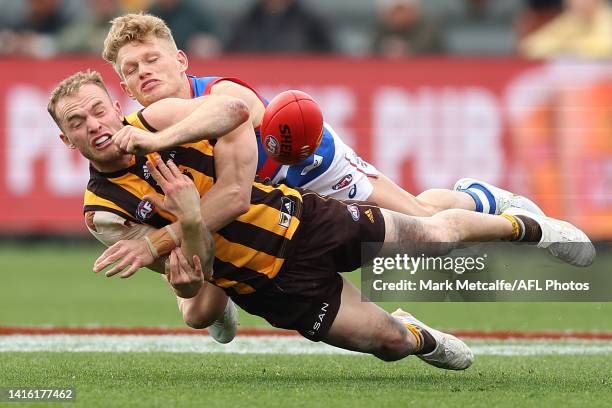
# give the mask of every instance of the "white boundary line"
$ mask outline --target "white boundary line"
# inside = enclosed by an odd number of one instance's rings
[[[314,343],[299,337],[277,336],[240,336],[227,345],[218,344],[209,337],[203,336],[177,335],[146,336],[132,335],[113,336],[109,335],[10,335],[0,337],[0,353],[5,352],[161,352],[182,353],[186,352],[199,353],[268,354],[304,354],[358,354],[321,343]],[[497,355],[518,356],[543,355],[612,354],[612,341],[555,340],[551,341],[541,340],[466,340],[476,355]]]

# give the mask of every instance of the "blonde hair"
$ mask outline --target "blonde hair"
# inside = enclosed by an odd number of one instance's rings
[[[61,128],[60,120],[56,115],[56,111],[57,103],[63,98],[74,95],[79,91],[82,86],[89,84],[95,85],[103,89],[110,99],[110,95],[104,83],[101,75],[96,71],[88,70],[86,71],[80,71],[62,80],[50,94],[47,110],[57,125]]]
[[[141,13],[136,14],[132,13],[115,18],[111,22],[111,27],[104,42],[104,49],[102,55],[103,59],[113,65],[116,71],[121,75],[117,62],[117,56],[120,49],[127,44],[134,42],[145,42],[148,38],[152,36],[159,39],[165,40],[173,50],[178,51],[178,50],[170,29],[163,20],[153,15]]]

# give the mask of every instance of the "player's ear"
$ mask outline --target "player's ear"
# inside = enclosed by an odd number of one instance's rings
[[[121,81],[120,84],[120,86],[123,92],[129,97],[134,100],[136,99],[132,92],[131,92],[129,88],[125,82]]]
[[[121,106],[118,100],[113,103],[113,107],[118,114],[118,115],[122,117],[123,115]]]
[[[188,67],[188,58],[184,51],[180,50],[178,50],[177,55],[177,60],[179,64],[181,71],[182,72],[183,72],[187,71]]]
[[[65,134],[61,133],[60,134],[59,136],[61,141],[70,149],[75,149],[76,147],[69,139]]]

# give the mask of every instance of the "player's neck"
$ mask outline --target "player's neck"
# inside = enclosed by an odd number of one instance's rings
[[[133,154],[124,154],[118,159],[111,162],[98,162],[90,161],[93,168],[102,173],[112,173],[126,169],[131,166],[132,162]]]
[[[179,95],[176,97],[183,99],[190,99],[194,97],[194,95],[190,78],[186,75],[185,74],[184,79],[181,83],[181,87],[179,90]]]

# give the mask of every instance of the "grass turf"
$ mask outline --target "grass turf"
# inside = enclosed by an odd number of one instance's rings
[[[183,326],[174,298],[169,289],[157,274],[143,269],[132,278],[123,280],[116,277],[109,279],[91,272],[93,262],[103,249],[101,245],[84,245],[80,244],[19,246],[7,244],[0,246],[0,269],[2,276],[0,293],[0,325],[81,325],[90,324],[137,326]],[[383,308],[391,310],[399,306],[410,311],[431,325],[449,329],[506,330],[551,330],[612,331],[612,303],[382,303]],[[268,326],[262,319],[241,313],[241,327]],[[359,281],[359,273],[346,274],[354,281]]]
[[[469,406],[608,406],[612,396],[612,359],[611,354],[546,356],[479,356],[471,369],[461,373],[438,370],[412,358],[395,363],[384,363],[368,356],[247,355],[168,353],[0,353],[0,387],[77,387],[77,403],[73,406],[96,407],[119,406],[131,407],[194,406],[312,406],[351,407],[370,406],[399,407],[415,405],[442,407]],[[52,245],[24,246],[2,245],[0,249],[0,270],[3,278],[0,287],[0,325],[72,325],[95,324],[138,326],[158,325],[183,326],[173,297],[161,279],[144,269],[130,280],[108,279],[91,273],[91,265],[103,248],[90,245]],[[611,303],[411,303],[407,304],[382,304],[387,309],[400,306],[412,311],[430,324],[446,328],[492,330],[612,330]],[[263,320],[242,314],[242,326],[267,326]],[[31,406],[59,406],[55,403],[36,403]]]
[[[185,407],[248,406],[252,407],[289,406],[322,406],[345,407],[377,406],[388,407],[419,406],[445,407],[468,406],[607,406],[612,397],[610,356],[570,356],[510,357],[482,356],[467,372],[449,372],[430,367],[413,357],[396,363],[384,363],[368,356],[215,355],[155,353],[0,353],[0,387],[75,387],[77,391],[77,406],[96,407],[118,406],[127,407],[155,407],[178,406]]]

